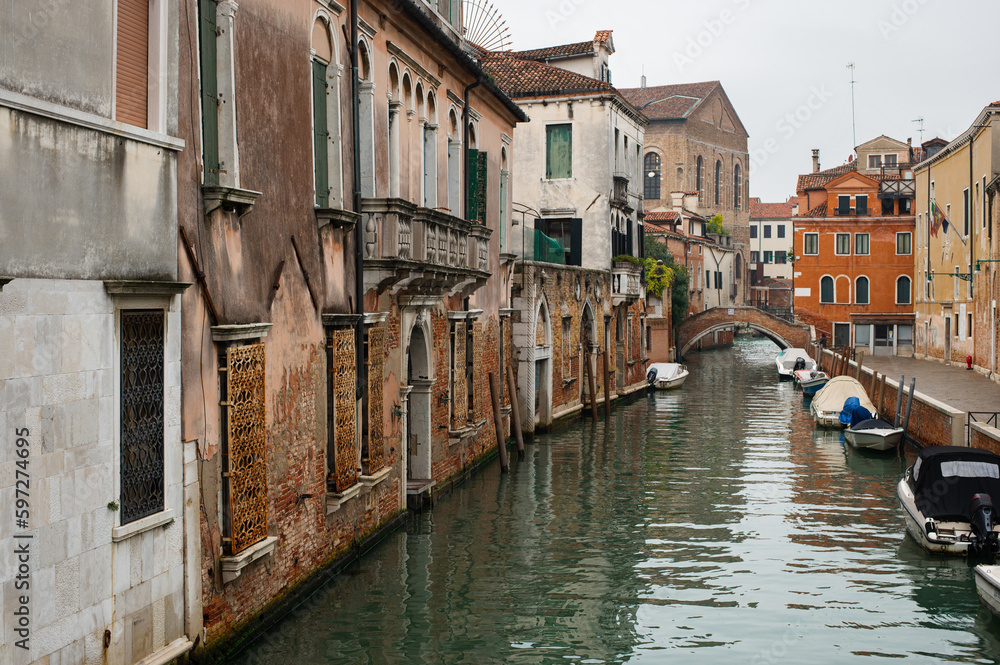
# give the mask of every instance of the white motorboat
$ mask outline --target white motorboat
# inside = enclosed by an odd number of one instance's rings
[[[994,524],[994,514],[991,496],[1000,496],[1000,456],[985,450],[965,447],[937,446],[920,450],[916,461],[905,473],[897,488],[898,496],[903,510],[907,531],[921,546],[931,552],[959,555],[995,555],[1000,547],[1000,527]]]
[[[796,370],[794,373],[794,381],[802,388],[803,392],[806,396],[814,396],[829,380],[829,375],[823,371],[819,371],[815,370]]]
[[[903,429],[896,427],[889,423],[878,419],[867,419],[849,427],[845,431],[845,437],[847,441],[856,447],[879,451],[884,451],[895,449],[903,438]]]
[[[981,604],[987,608],[995,615],[1000,617],[1000,566],[994,565],[978,565],[974,568],[977,592]]]
[[[650,386],[656,389],[661,390],[671,389],[680,387],[688,377],[689,373],[685,365],[677,363],[651,363],[647,369],[647,380]]]
[[[816,368],[816,363],[808,354],[805,349],[799,348],[786,348],[779,353],[775,360],[778,372],[779,380],[789,380],[793,378],[793,372],[799,369],[812,370]]]
[[[810,411],[818,426],[837,428],[843,428],[845,424],[840,419],[840,414],[848,398],[857,397],[861,406],[867,409],[871,414],[875,415],[875,408],[869,399],[863,387],[855,378],[845,376],[831,378],[815,395],[810,405]]]

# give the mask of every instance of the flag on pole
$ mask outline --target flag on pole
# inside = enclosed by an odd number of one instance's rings
[[[943,226],[946,234],[949,228],[950,224],[945,215],[933,199],[931,202],[930,229],[932,233],[936,238],[939,228]]]

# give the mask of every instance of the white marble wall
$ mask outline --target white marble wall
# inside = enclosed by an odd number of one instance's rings
[[[184,501],[184,463],[180,432],[180,297],[109,296],[101,281],[75,281],[15,279],[0,290],[0,547],[0,663],[88,663],[131,664],[185,634]],[[165,385],[165,502],[173,520],[130,535],[118,528],[118,512],[108,504],[120,502],[118,479],[118,388],[116,308],[145,308],[166,306]],[[14,590],[16,534],[26,533],[15,525],[15,429],[30,429],[30,583],[31,632],[29,652],[15,646],[14,613],[20,591]],[[111,630],[111,646],[104,652],[104,630]]]

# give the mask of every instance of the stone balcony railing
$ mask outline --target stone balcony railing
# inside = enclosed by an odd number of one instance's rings
[[[612,304],[616,306],[625,302],[632,302],[638,300],[641,295],[641,276],[643,271],[642,267],[628,262],[616,261],[612,265]]]
[[[394,292],[405,290],[415,295],[432,295],[444,292],[454,293],[460,289],[477,288],[490,276],[489,251],[490,229],[435,210],[420,207],[401,199],[364,199],[362,205],[362,220],[364,235],[365,288],[381,290],[392,288]]]

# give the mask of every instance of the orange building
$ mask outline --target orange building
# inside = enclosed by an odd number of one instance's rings
[[[813,174],[800,176],[797,191],[804,212],[794,219],[794,293],[796,314],[800,320],[815,327],[817,339],[824,334],[831,345],[855,347],[868,353],[891,355],[911,355],[914,317],[913,294],[914,185],[908,161],[895,168],[858,169],[859,160],[821,172],[816,159]]]

